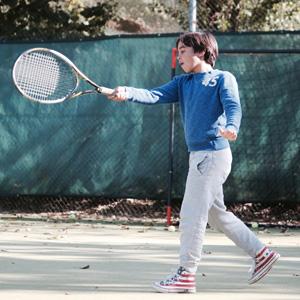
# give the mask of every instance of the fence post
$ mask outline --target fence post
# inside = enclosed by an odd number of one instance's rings
[[[171,225],[171,210],[172,194],[173,172],[173,159],[174,141],[174,137],[175,109],[175,105],[173,102],[170,106],[170,117],[169,138],[169,173],[168,194],[167,215],[167,226]],[[172,55],[171,76],[172,81],[175,75],[176,63],[176,57],[177,49],[173,47],[172,51]]]
[[[194,32],[196,31],[197,19],[197,1],[195,0],[190,0],[189,7],[189,30],[190,32]]]

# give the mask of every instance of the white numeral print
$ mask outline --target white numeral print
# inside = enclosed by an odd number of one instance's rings
[[[216,86],[217,82],[216,79],[220,78],[218,77],[220,76],[217,76],[213,78],[209,78],[203,81],[202,83],[204,86],[208,86],[212,87]]]

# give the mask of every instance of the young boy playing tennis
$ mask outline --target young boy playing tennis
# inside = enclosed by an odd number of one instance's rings
[[[232,157],[229,142],[236,140],[240,125],[242,115],[237,83],[235,78],[231,73],[213,69],[218,55],[218,46],[213,34],[201,32],[202,33],[186,33],[179,37],[176,44],[178,52],[178,62],[186,74],[174,77],[172,81],[163,86],[149,90],[130,87],[116,87],[113,95],[108,98],[118,101],[128,100],[134,102],[150,105],[154,104],[179,102],[185,133],[186,140],[190,154],[189,169],[184,197],[180,214],[180,261],[179,268],[164,281],[152,283],[153,288],[160,292],[167,292],[178,293],[183,292],[192,293],[196,292],[195,279],[195,274],[200,260],[207,223],[212,227],[226,235],[239,247],[252,257],[254,261],[252,277],[248,281],[251,285],[266,275],[280,256],[276,251],[268,249],[244,223],[231,213],[226,211],[223,196],[223,185],[231,170]]]

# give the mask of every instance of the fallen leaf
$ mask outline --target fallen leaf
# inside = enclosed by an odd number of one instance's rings
[[[89,269],[91,267],[88,265],[86,266],[79,269]]]

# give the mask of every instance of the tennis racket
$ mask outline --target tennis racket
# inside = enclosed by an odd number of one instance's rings
[[[24,52],[19,56],[14,64],[12,71],[12,79],[18,91],[24,96],[30,100],[45,104],[50,104],[57,103],[79,96],[87,94],[98,93],[106,95],[112,95],[115,90],[99,86],[88,78],[76,67],[72,61],[62,54],[54,50],[45,48],[33,48]],[[77,92],[77,89],[79,85],[79,76],[94,87],[94,90],[88,90]]]

